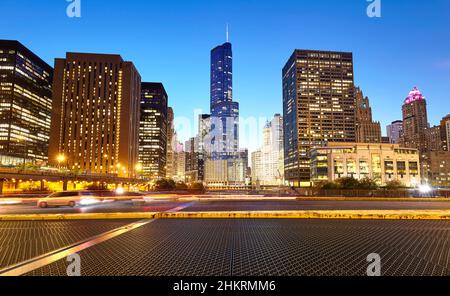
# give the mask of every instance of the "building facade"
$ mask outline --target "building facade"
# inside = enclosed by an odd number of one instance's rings
[[[359,143],[382,143],[381,130],[381,126],[380,122],[374,122],[372,116],[372,110],[369,102],[369,98],[364,96],[362,90],[359,88],[355,88],[356,108],[356,141]]]
[[[186,154],[184,150],[184,145],[181,143],[177,141],[176,146],[176,150],[174,159],[175,159],[176,170],[176,174],[173,179],[180,182],[185,182],[186,180]]]
[[[196,182],[201,181],[199,174],[199,155],[198,148],[199,144],[198,141],[198,137],[191,137],[185,144],[185,163],[186,169],[185,167],[186,182]]]
[[[168,96],[162,83],[155,83],[143,82],[141,85],[140,123],[139,138],[139,161],[142,166],[142,175],[148,178],[166,178],[167,149],[168,127]]]
[[[399,144],[400,142],[403,130],[403,121],[399,120],[392,122],[391,124],[387,126],[387,135],[389,139],[390,143],[395,144]]]
[[[356,142],[355,117],[355,101],[352,53],[302,50],[295,50],[282,70],[283,90],[284,146],[284,156],[285,178],[291,186],[311,186],[311,174],[309,152],[312,148],[324,146],[328,142]]]
[[[169,107],[168,106],[167,119],[167,142],[166,165],[166,178],[171,179],[173,179],[176,174],[174,167],[175,167],[174,162],[175,148],[176,135],[174,127],[174,115],[173,108]]]
[[[403,147],[417,148],[422,154],[428,150],[428,145],[426,139],[426,131],[429,127],[427,113],[427,106],[425,98],[417,87],[414,87],[404,102],[402,109],[403,117],[403,129],[401,143]]]
[[[246,180],[248,165],[248,150],[242,150],[232,158],[222,159],[214,159],[208,158],[205,162],[205,183],[211,188],[241,188],[246,186]]]
[[[316,183],[327,181],[335,181],[344,177],[351,177],[357,179],[362,179],[369,178],[375,180],[379,185],[384,186],[389,182],[396,180],[408,187],[413,187],[420,183],[420,166],[419,153],[417,149],[409,148],[402,148],[397,144],[373,144],[351,143],[328,143],[327,147],[316,148],[311,151],[312,175],[313,182]]]
[[[441,136],[441,126],[434,126],[427,129],[426,128],[425,134],[427,146],[427,151],[443,151],[444,147],[443,146],[443,142]]]
[[[205,162],[209,155],[210,151],[210,142],[209,136],[211,128],[211,114],[199,114],[198,125],[199,125],[197,139],[198,137],[198,181],[205,181]]]
[[[30,163],[38,164],[46,162],[48,158],[48,143],[50,134],[52,99],[53,68],[24,46],[19,41],[0,40],[0,166],[15,166]]]
[[[450,151],[430,151],[425,153],[425,157],[426,161],[423,166],[424,172],[424,181],[429,184],[436,187],[450,187]]]
[[[70,170],[96,174],[116,175],[124,177],[137,177],[136,169],[138,165],[139,124],[141,88],[141,78],[133,63],[124,61],[119,55],[74,53],[67,53],[65,59],[56,59],[54,80],[51,128],[49,150],[49,164],[61,166]]]
[[[445,151],[450,151],[450,115],[446,115],[441,121],[440,124],[441,132],[442,150]]]
[[[214,159],[220,159],[235,158],[235,154],[239,151],[239,103],[233,101],[233,56],[231,43],[227,42],[211,50],[211,97],[210,101],[211,121],[211,151],[210,156]]]
[[[284,183],[284,163],[283,159],[284,155],[283,150],[283,117],[279,114],[275,114],[274,118],[269,122],[266,125],[263,130],[263,140],[262,147],[257,151],[252,154],[252,181],[261,185],[266,185],[270,186],[281,185]]]

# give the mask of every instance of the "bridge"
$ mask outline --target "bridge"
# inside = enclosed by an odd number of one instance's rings
[[[62,190],[67,192],[69,183],[76,183],[81,182],[94,183],[113,184],[117,185],[121,184],[130,185],[128,184],[141,185],[146,183],[150,180],[144,179],[120,177],[116,175],[106,175],[82,173],[60,172],[46,171],[0,168],[0,194],[2,194],[4,185],[7,182],[14,182],[16,189],[21,182],[22,181],[27,181],[40,182],[41,186],[41,189],[45,189],[45,182],[62,182]]]

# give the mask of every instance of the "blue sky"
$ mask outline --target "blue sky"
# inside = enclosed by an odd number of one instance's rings
[[[229,22],[234,54],[234,98],[240,102],[241,116],[268,117],[282,110],[281,69],[295,48],[350,51],[354,53],[355,81],[370,98],[375,120],[380,120],[383,126],[401,117],[401,105],[412,86],[418,86],[427,98],[430,124],[435,124],[450,111],[450,0],[382,0],[382,18],[370,18],[366,16],[367,0],[230,0],[226,1],[206,0],[82,0],[82,18],[72,19],[66,16],[67,0],[1,0],[0,39],[18,39],[52,66],[55,57],[64,57],[66,51],[117,53],[135,63],[144,81],[160,81],[164,83],[177,116],[193,118],[195,108],[209,111],[209,49],[225,41],[225,24]]]

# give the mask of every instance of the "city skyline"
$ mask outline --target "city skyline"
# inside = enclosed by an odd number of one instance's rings
[[[171,105],[174,109],[175,117],[186,117],[195,122],[194,109],[208,110],[209,84],[209,64],[208,51],[215,45],[226,41],[225,24],[230,23],[230,40],[235,48],[235,67],[234,98],[240,102],[241,115],[245,118],[250,116],[270,118],[275,112],[281,112],[281,84],[279,74],[287,56],[296,48],[351,51],[354,55],[355,73],[355,85],[360,87],[370,99],[375,119],[381,121],[384,135],[386,125],[401,118],[401,108],[405,95],[414,86],[419,86],[429,103],[429,120],[432,125],[438,124],[441,118],[447,114],[440,109],[450,109],[448,97],[450,73],[449,38],[444,26],[449,5],[447,1],[434,0],[434,6],[406,1],[383,3],[382,21],[366,17],[366,1],[354,1],[343,3],[332,1],[322,1],[318,3],[286,1],[292,11],[268,6],[266,2],[249,2],[236,9],[231,4],[228,15],[213,19],[205,17],[205,12],[215,8],[218,3],[199,1],[188,5],[175,1],[179,6],[168,19],[165,26],[156,25],[159,19],[140,21],[139,17],[148,5],[138,0],[135,5],[120,11],[117,1],[109,1],[108,10],[114,15],[121,12],[127,15],[136,15],[127,27],[114,29],[114,35],[131,26],[137,32],[124,35],[124,45],[111,43],[113,32],[87,31],[97,24],[96,16],[102,6],[94,3],[83,3],[83,13],[81,19],[69,19],[65,14],[66,3],[62,2],[60,6],[53,6],[43,3],[26,3],[18,1],[4,1],[1,6],[13,12],[0,20],[4,28],[0,38],[18,40],[52,66],[54,57],[63,56],[67,51],[121,54],[126,59],[134,62],[146,81],[162,81],[171,95]],[[33,23],[42,22],[42,17],[31,13],[39,6],[41,12],[53,20],[54,34],[48,34]],[[290,20],[284,29],[278,24],[281,17],[288,19],[300,5],[307,16],[303,19],[297,17],[295,25]],[[156,47],[143,39],[134,37],[147,29],[157,33]],[[71,38],[48,47],[50,39],[65,30],[71,31]],[[317,29],[306,25],[313,19],[323,22],[322,27],[329,28],[329,32],[321,29],[321,38],[317,33]],[[244,18],[245,12],[256,8],[256,17],[268,19],[263,25],[256,23],[254,17]],[[9,21],[18,17],[15,11],[28,16],[26,29],[20,22]],[[173,57],[180,43],[185,47],[185,59],[179,59]],[[152,11],[167,11],[170,4],[156,3]],[[175,64],[189,71],[173,72]],[[336,20],[351,17],[354,21],[336,23]],[[182,21],[192,18],[200,19],[186,24]],[[175,17],[187,12],[189,16],[177,19]],[[187,140],[190,135],[179,134],[183,140]],[[249,147],[251,151],[261,143],[255,143],[254,147]],[[362,48],[369,41],[370,46]],[[426,15],[434,15],[431,20]],[[393,108],[383,108],[388,104]],[[428,33],[431,27],[433,34]]]
[[[372,0],[164,0],[100,1],[78,0],[54,0],[50,1],[0,0],[0,68],[0,278],[13,276],[36,277],[139,277],[129,287],[145,282],[146,289],[158,294],[255,294],[281,295],[304,286],[305,278],[323,277],[349,277],[450,276],[450,54],[450,1]],[[316,290],[326,286],[314,279],[311,288]],[[347,292],[354,288],[353,279],[348,287],[333,288]]]

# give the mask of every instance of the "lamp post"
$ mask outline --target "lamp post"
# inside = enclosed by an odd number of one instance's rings
[[[61,163],[63,163],[66,159],[65,155],[63,154],[59,154],[56,159],[57,159],[58,165],[58,167],[61,171]]]

